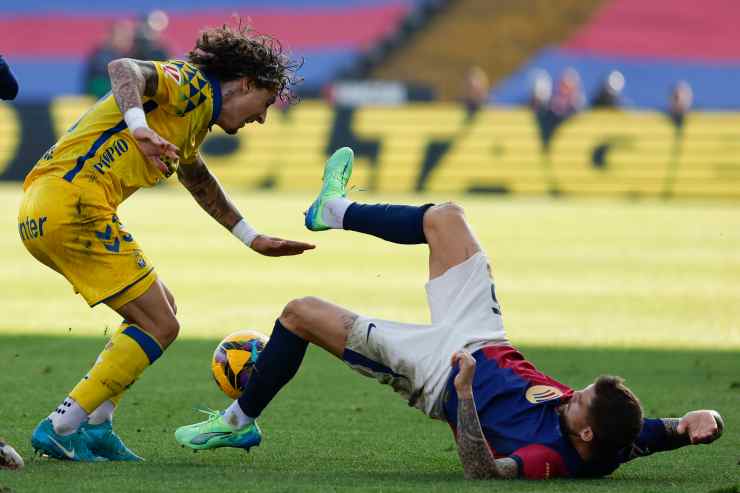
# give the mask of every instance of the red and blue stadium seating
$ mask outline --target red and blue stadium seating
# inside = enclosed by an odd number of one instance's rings
[[[201,28],[232,22],[234,13],[248,19],[258,32],[276,36],[296,56],[304,58],[305,64],[299,74],[304,78],[304,89],[317,91],[375,43],[394,32],[400,22],[413,8],[425,0],[210,0],[206,2],[199,0],[127,0],[123,2],[91,2],[87,0],[32,0],[34,1],[0,3],[0,53],[6,56],[22,86],[19,98],[23,100],[44,100],[60,93],[77,93],[81,91],[85,57],[104,40],[113,22],[124,17],[135,18],[157,7],[168,13],[171,21],[162,38],[174,56],[181,57],[191,49]]]
[[[624,95],[627,102],[634,107],[665,109],[670,91],[677,81],[685,80],[693,87],[695,109],[740,109],[740,30],[736,27],[740,14],[740,3],[736,0],[612,0],[607,2],[588,24],[561,46],[544,50],[492,91],[491,98],[495,104],[523,104],[528,100],[531,83],[529,79],[534,69],[545,69],[555,78],[567,67],[573,67],[580,73],[586,94],[593,95],[609,71],[617,68],[624,74],[626,81]]]

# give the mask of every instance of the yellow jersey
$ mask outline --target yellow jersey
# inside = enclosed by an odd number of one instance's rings
[[[97,187],[107,204],[115,209],[120,203],[141,187],[150,187],[167,178],[177,169],[174,163],[166,176],[142,154],[128,129],[113,95],[109,94],[102,98],[75,123],[42,157],[25,178],[24,191],[40,176],[56,176],[82,187]],[[151,98],[143,97],[143,106],[150,128],[180,149],[180,161],[189,163],[195,158],[198,148],[220,113],[221,105],[221,91],[219,82],[189,63],[177,59],[165,62],[152,62],[156,67],[158,82],[156,94]]]

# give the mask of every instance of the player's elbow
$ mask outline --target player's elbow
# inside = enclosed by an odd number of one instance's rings
[[[112,60],[107,64],[107,68],[109,75],[111,75],[115,72],[116,68],[121,66],[124,62],[127,59],[123,58],[120,58]]]
[[[130,66],[133,60],[129,58],[120,58],[112,60],[108,63],[107,67],[108,73],[111,78],[112,79],[118,75],[122,69],[122,68]]]

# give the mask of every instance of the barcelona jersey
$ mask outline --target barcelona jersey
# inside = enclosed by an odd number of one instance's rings
[[[124,121],[120,110],[112,94],[102,98],[73,125],[41,158],[25,179],[24,190],[41,176],[57,176],[80,187],[96,189],[103,202],[113,209],[139,188],[152,186],[175,172],[176,164],[165,174],[147,160],[137,146]],[[154,62],[158,78],[157,90],[154,97],[143,97],[143,106],[150,128],[180,149],[180,161],[193,162],[198,148],[219,115],[221,106],[221,92],[219,82],[185,61],[173,60],[165,62]]]
[[[472,354],[477,363],[473,384],[473,394],[482,429],[490,448],[496,457],[510,457],[518,463],[520,476],[529,479],[545,479],[559,477],[596,477],[610,474],[623,462],[658,451],[653,447],[663,441],[663,425],[659,419],[644,419],[642,432],[632,447],[620,452],[611,460],[597,463],[584,461],[574,448],[561,425],[558,407],[572,396],[572,389],[542,373],[513,347],[506,345],[487,346]],[[454,369],[448,381],[445,413],[450,427],[456,429],[458,400],[454,387],[454,378],[460,370]]]

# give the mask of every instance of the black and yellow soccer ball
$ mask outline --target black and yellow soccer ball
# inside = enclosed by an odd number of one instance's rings
[[[267,336],[257,331],[251,330],[241,330],[226,336],[218,345],[214,352],[211,365],[213,377],[221,390],[229,397],[233,399],[239,398],[243,392],[252,373],[259,354],[264,348],[268,340]]]

